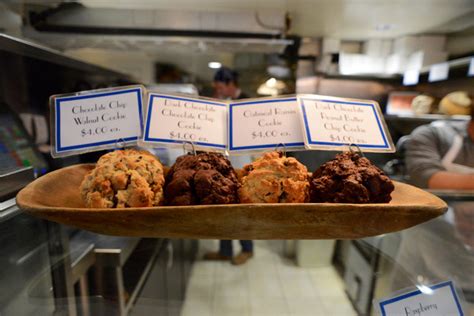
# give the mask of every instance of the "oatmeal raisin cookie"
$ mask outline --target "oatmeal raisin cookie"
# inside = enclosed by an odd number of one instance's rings
[[[242,203],[303,203],[307,201],[309,188],[307,168],[293,157],[285,157],[282,153],[276,152],[270,152],[248,165],[244,166],[242,176],[239,192],[240,199]]]

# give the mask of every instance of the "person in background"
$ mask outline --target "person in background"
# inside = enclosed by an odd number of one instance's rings
[[[415,285],[419,282],[431,283],[451,279],[463,290],[466,301],[474,302],[474,201],[472,202],[457,202],[449,203],[449,209],[443,218],[436,219],[408,230],[404,231],[397,259],[400,271],[395,271],[392,286],[393,290],[399,290],[405,287]],[[406,153],[405,160],[408,172],[412,183],[423,188],[445,190],[474,190],[474,104],[471,104],[471,120],[462,122],[448,121],[437,121],[427,125],[421,126],[414,130],[406,144]]]
[[[414,184],[421,187],[435,189],[474,190],[474,112],[474,103],[471,107],[471,120],[458,122],[454,121],[436,121],[428,125],[421,126],[413,131],[407,144],[406,161],[408,171]]]
[[[247,98],[249,97],[240,89],[238,82],[239,76],[237,72],[229,68],[225,67],[221,67],[215,74],[213,83],[214,93],[214,97],[219,99],[232,100]]]
[[[214,97],[221,99],[238,99],[248,97],[240,90],[238,83],[238,73],[226,67],[222,67],[215,74],[213,83],[214,89]],[[240,244],[242,248],[242,252],[233,258],[233,253],[232,240],[221,240],[220,243],[218,252],[209,252],[204,255],[204,260],[230,260],[233,264],[238,265],[243,264],[253,256],[253,242],[250,240],[240,240]],[[238,157],[231,157],[229,158],[234,168],[241,168],[252,161],[250,156],[240,156]]]

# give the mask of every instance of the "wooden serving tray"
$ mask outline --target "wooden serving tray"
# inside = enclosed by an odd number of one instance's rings
[[[430,193],[406,184],[395,182],[395,190],[392,194],[392,201],[387,204],[342,204],[320,203],[288,204],[244,204],[226,205],[170,206],[118,209],[95,209],[85,208],[80,196],[79,187],[84,176],[94,165],[84,164],[67,167],[47,174],[39,178],[20,191],[17,196],[17,203],[21,209],[35,216],[56,222],[103,234],[122,236],[183,238],[218,239],[355,239],[393,232],[408,228],[441,215],[448,209],[446,203]]]

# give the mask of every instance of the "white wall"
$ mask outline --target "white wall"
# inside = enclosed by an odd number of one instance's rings
[[[12,11],[4,5],[5,4],[0,3],[0,32],[2,32],[14,36],[21,36],[21,30],[22,20],[20,15]]]
[[[143,83],[154,83],[154,60],[146,54],[142,52],[126,51],[111,50],[88,48],[83,49],[66,50],[65,53],[71,56],[88,62],[106,67],[130,75],[134,78]]]
[[[447,51],[448,51],[450,55],[460,55],[470,53],[474,51],[474,34],[470,34],[472,35],[466,35],[448,36],[447,41]]]
[[[82,49],[66,50],[65,53],[73,57],[119,71],[128,74],[144,83],[154,83],[155,67],[156,62],[172,64],[200,79],[211,81],[216,70],[208,68],[208,62],[213,61],[220,61],[224,66],[232,67],[234,62],[234,55],[229,53],[214,54],[200,53],[189,51],[164,51],[161,53],[147,53],[135,51],[124,51],[87,48]]]

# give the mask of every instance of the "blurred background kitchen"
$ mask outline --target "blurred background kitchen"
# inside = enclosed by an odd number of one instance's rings
[[[367,315],[378,313],[373,301],[407,288],[453,279],[459,287],[465,310],[474,316],[474,237],[468,233],[474,224],[474,194],[472,176],[461,189],[431,187],[432,191],[451,204],[451,216],[401,232],[361,240],[293,241],[255,241],[255,256],[246,265],[234,266],[226,262],[201,261],[203,253],[217,248],[217,241],[123,238],[98,235],[34,218],[21,212],[15,204],[14,195],[35,178],[53,170],[75,163],[95,161],[101,152],[59,159],[51,159],[49,143],[49,99],[51,95],[140,83],[152,91],[212,96],[214,74],[222,65],[238,71],[241,90],[250,97],[303,93],[376,100],[380,104],[392,136],[399,149],[395,154],[372,154],[368,156],[394,179],[415,182],[406,161],[411,134],[417,127],[441,120],[454,125],[469,126],[474,90],[474,2],[470,0],[278,0],[124,1],[120,0],[44,1],[0,1],[0,253],[0,315]],[[334,156],[333,152],[301,152],[293,154],[312,170]],[[439,238],[438,257],[430,257],[422,252],[431,235]],[[165,164],[172,164],[176,152],[157,148],[157,153]],[[474,162],[467,151],[464,165],[472,170]],[[414,237],[419,249],[403,248]],[[466,136],[465,148],[472,148],[474,139]],[[467,232],[457,230],[459,222],[468,227]],[[463,217],[457,216],[456,205],[461,205]],[[442,159],[449,148],[438,154]]]

